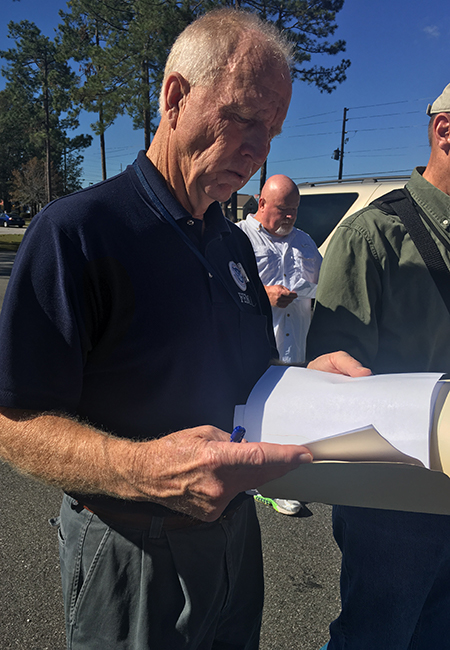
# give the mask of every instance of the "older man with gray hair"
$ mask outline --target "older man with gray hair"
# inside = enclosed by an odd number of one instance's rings
[[[257,650],[263,594],[260,536],[253,501],[244,492],[311,460],[308,450],[295,445],[235,444],[230,443],[234,405],[243,403],[275,352],[270,324],[270,307],[258,276],[253,252],[247,238],[223,217],[219,204],[247,182],[267,157],[272,137],[279,133],[289,105],[291,88],[287,46],[276,31],[251,14],[227,10],[210,13],[188,27],[175,43],[163,84],[160,124],[149,149],[119,176],[49,204],[34,220],[21,244],[0,317],[0,454],[20,470],[64,489],[59,534],[68,646],[72,650]],[[337,354],[316,361],[319,369],[359,374],[368,372],[347,355]]]

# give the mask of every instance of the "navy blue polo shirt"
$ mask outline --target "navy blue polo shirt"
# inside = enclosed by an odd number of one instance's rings
[[[225,219],[217,203],[212,204],[205,215],[205,229],[203,235],[192,218],[170,193],[164,180],[142,151],[137,158],[145,177],[165,207],[204,254],[216,273],[211,275],[179,235],[156,211],[131,165],[119,176],[50,203],[31,223],[18,252],[0,318],[0,404],[7,407],[59,411],[79,417],[93,425],[122,437],[144,439],[207,423],[231,431],[234,405],[244,401],[276,352],[272,331],[270,306],[259,278],[252,248],[245,234]]]

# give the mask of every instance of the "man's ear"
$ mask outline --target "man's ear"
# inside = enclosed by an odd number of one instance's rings
[[[436,142],[438,144],[439,148],[448,152],[450,149],[450,115],[446,113],[441,113],[436,116],[433,126]]]
[[[189,82],[180,74],[176,72],[172,72],[166,80],[164,88],[164,112],[168,120],[171,127],[175,129],[180,110],[190,90]]]

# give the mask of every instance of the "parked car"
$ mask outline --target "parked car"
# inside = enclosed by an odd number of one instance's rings
[[[0,212],[0,226],[6,227],[13,226],[22,227],[25,225],[25,221],[19,214],[14,212],[9,214],[4,212]]]
[[[396,177],[385,177],[356,179],[298,184],[301,198],[295,226],[310,234],[323,256],[334,231],[341,221],[391,190],[403,188],[410,176],[398,176]]]

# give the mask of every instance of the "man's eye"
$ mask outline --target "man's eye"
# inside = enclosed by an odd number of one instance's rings
[[[234,117],[235,121],[241,124],[248,124],[252,121],[251,120],[240,115],[236,114],[234,114]]]

